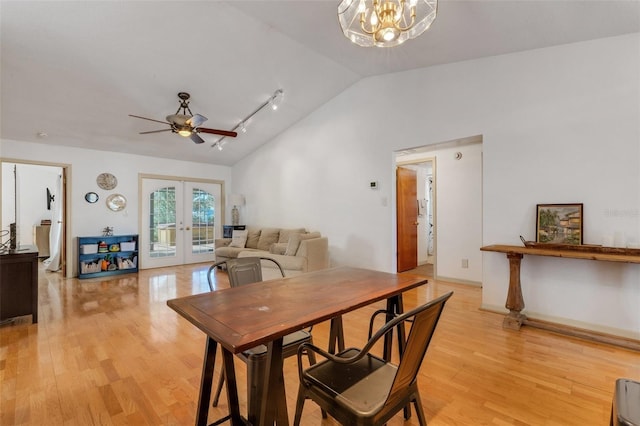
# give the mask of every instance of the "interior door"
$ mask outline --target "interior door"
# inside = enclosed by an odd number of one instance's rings
[[[210,262],[214,260],[214,240],[222,231],[221,226],[222,220],[216,218],[216,212],[221,212],[221,184],[214,183],[143,178],[142,185],[143,198],[140,244],[141,269],[178,265],[190,263]]]
[[[397,226],[397,271],[400,272],[406,271],[417,267],[418,250],[417,245],[418,210],[417,203],[417,171],[397,166],[396,173],[396,190],[397,196],[396,200]]]

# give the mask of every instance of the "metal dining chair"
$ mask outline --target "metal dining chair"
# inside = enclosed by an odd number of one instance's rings
[[[219,266],[225,266],[229,277],[230,287],[234,287],[262,281],[262,260],[274,262],[284,278],[284,271],[281,265],[276,260],[264,257],[245,257],[217,262],[210,266],[207,275],[208,283],[211,291],[215,290],[211,273]],[[266,365],[267,345],[261,345],[245,351],[238,355],[247,365],[247,384],[249,413],[259,413],[259,404],[262,399],[260,382],[263,378]],[[282,352],[283,358],[297,355],[299,347],[305,343],[313,344],[311,329],[297,331],[284,336]],[[225,374],[221,373],[213,400],[213,407],[218,405],[219,399],[225,380]],[[316,364],[314,352],[308,352],[307,355],[310,365]],[[249,418],[250,424],[258,424],[258,419]]]
[[[413,402],[420,426],[426,426],[426,420],[420,398],[417,382],[417,375],[445,304],[454,292],[450,292],[417,308],[396,317],[389,321],[374,334],[362,349],[350,348],[334,355],[308,343],[300,346],[298,354],[298,366],[300,383],[293,426],[299,426],[305,399],[311,399],[340,423],[346,425],[382,425],[406,406]],[[399,325],[412,320],[403,355],[398,365],[386,361],[382,358],[371,354],[371,350],[378,341]],[[318,353],[326,359],[304,370],[300,363],[302,354],[304,350]]]

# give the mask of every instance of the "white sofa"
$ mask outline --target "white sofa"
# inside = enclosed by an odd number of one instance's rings
[[[328,239],[317,232],[308,232],[303,228],[288,229],[284,228],[264,228],[248,226],[245,232],[234,230],[233,238],[215,239],[215,251],[216,261],[228,260],[232,258],[256,256],[270,258],[278,261],[284,270],[286,277],[312,271],[329,268]],[[279,274],[276,266],[273,262],[263,261],[263,279],[276,278]]]

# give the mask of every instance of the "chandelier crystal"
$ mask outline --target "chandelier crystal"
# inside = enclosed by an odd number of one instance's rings
[[[338,7],[338,18],[344,35],[354,43],[366,47],[376,46],[381,47],[389,47],[398,45],[409,39],[415,38],[428,29],[437,16],[437,0],[342,0]]]

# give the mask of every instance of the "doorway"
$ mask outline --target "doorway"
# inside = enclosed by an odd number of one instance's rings
[[[415,168],[419,174],[424,173],[423,178],[417,177],[418,184],[424,184],[424,189],[417,189],[417,200],[419,212],[418,216],[419,228],[422,232],[418,237],[420,242],[425,242],[425,258],[421,257],[419,263],[433,264],[433,278],[475,285],[482,282],[482,253],[476,248],[482,246],[482,153],[483,139],[482,134],[418,147],[405,149],[395,153],[395,167]],[[396,210],[396,219],[400,220],[400,212]]]
[[[16,230],[13,245],[17,248],[29,246],[37,246],[40,260],[44,263],[43,269],[49,272],[62,272],[68,276],[72,274],[67,263],[68,235],[68,224],[69,201],[66,184],[70,166],[66,164],[22,161],[4,158],[1,162],[2,175],[0,189],[0,197],[2,201],[0,205],[2,243],[10,243],[12,226]],[[6,232],[8,238],[3,238]]]
[[[401,272],[421,267],[421,272],[434,275],[436,239],[435,230],[435,172],[435,158],[422,158],[424,159],[398,162],[396,171],[397,225],[397,272]]]
[[[218,181],[173,179],[142,177],[141,189],[142,191],[140,251],[140,268],[144,269],[195,263],[214,261],[214,240],[222,235],[223,211],[223,183]]]

